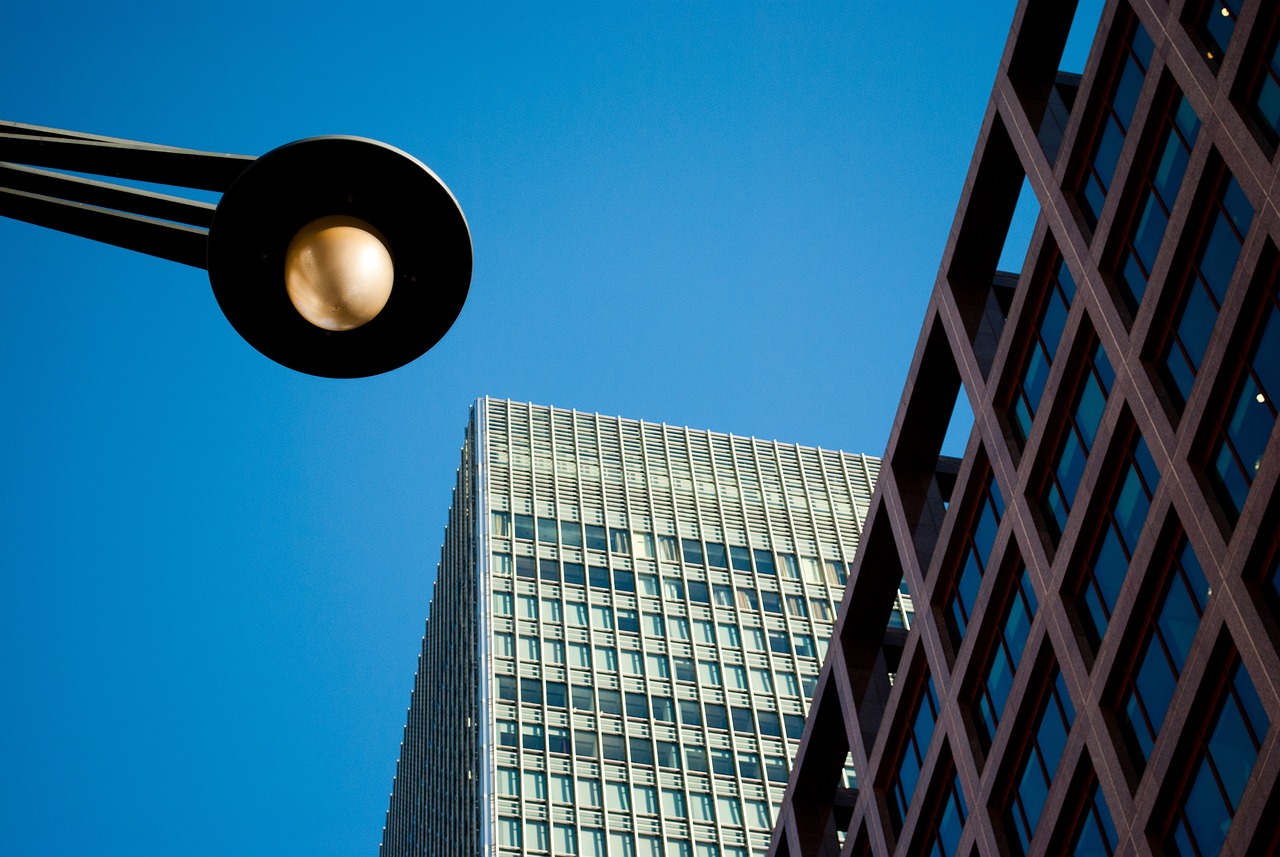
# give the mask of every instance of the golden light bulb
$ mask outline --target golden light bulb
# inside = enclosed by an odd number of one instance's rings
[[[290,299],[297,311],[311,324],[330,331],[345,331],[361,326],[377,316],[389,299],[394,279],[394,265],[385,241],[378,231],[363,220],[346,216],[326,216],[311,222],[298,231],[287,249],[285,261],[285,284]]]

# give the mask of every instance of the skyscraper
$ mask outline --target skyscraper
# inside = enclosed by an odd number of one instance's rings
[[[614,857],[743,857],[766,848],[802,725],[878,469],[876,458],[485,398],[475,404],[467,432],[380,853],[384,855],[608,854]],[[903,595],[894,624],[907,628],[911,601]]]
[[[1111,0],[1094,20],[1075,20],[1076,2],[1023,0],[1018,7],[920,337],[858,554],[771,848],[779,856],[1090,854],[1273,855],[1280,849],[1280,694],[1280,440],[1275,429],[1280,382],[1280,5],[1272,0]],[[976,416],[963,461],[938,459],[944,431],[958,396]],[[917,597],[917,622],[906,636],[888,626],[902,580]],[[1007,227],[1020,204],[1038,218],[1028,246],[1009,253]],[[1072,34],[1094,42],[1082,75],[1059,72],[1059,61]],[[841,781],[841,767],[850,752],[860,777],[856,790]],[[996,271],[1001,256],[1022,261],[1019,272]]]

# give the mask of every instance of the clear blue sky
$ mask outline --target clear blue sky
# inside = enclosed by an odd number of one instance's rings
[[[9,221],[0,221],[0,367],[0,853],[20,855],[372,855],[378,845],[468,407],[483,394],[876,454],[883,450],[1015,4],[1013,0],[919,3],[406,3],[248,2],[115,4],[54,1],[12,4],[0,29],[0,118],[174,145],[253,154],[314,134],[351,133],[382,139],[417,155],[451,186],[472,226],[476,266],[469,303],[443,343],[408,367],[375,379],[336,382],[293,374],[253,352],[220,316],[203,272]]]

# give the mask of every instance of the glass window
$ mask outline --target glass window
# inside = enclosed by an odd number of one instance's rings
[[[610,646],[595,646],[595,661],[597,670],[608,672],[617,672],[617,663],[616,650]]]
[[[779,593],[770,591],[763,591],[760,593],[761,601],[761,605],[764,611],[777,614],[781,614],[783,611],[781,597]]]
[[[729,551],[732,569],[736,571],[750,571],[751,567],[750,552],[748,548],[740,546],[730,546]]]
[[[644,675],[644,669],[643,656],[641,652],[637,650],[622,649],[621,654],[621,668],[626,674],[640,676]]]
[[[615,689],[599,688],[597,691],[599,699],[599,713],[620,716],[623,714],[623,706],[621,692]]]
[[[542,543],[556,544],[558,530],[557,521],[553,519],[539,518],[537,521],[537,527],[538,541]]]
[[[790,639],[786,633],[781,631],[769,631],[768,634],[770,649],[774,654],[791,654],[791,649]]]
[[[740,801],[734,796],[717,796],[716,801],[716,807],[721,825],[743,825],[743,819]]]
[[[687,804],[684,792],[679,790],[661,789],[662,810],[664,815],[673,818],[687,818]]]
[[[783,720],[785,725],[787,737],[793,740],[798,740],[802,737],[805,723],[804,719],[801,715],[783,714]]]
[[[586,545],[587,549],[599,551],[603,552],[607,550],[607,542],[606,531],[603,526],[587,524],[584,528]]]
[[[606,803],[606,808],[621,811],[630,811],[630,789],[629,784],[622,782],[611,782],[606,783],[605,787]]]
[[[748,685],[746,671],[744,667],[737,665],[729,664],[724,666],[723,672],[725,677],[726,685],[731,689],[744,691],[748,689]]]
[[[652,574],[640,574],[639,577],[641,594],[646,596],[659,597],[659,585],[657,576]]]
[[[1095,778],[1087,793],[1082,812],[1077,817],[1075,829],[1072,833],[1068,853],[1072,857],[1110,857],[1118,844],[1118,836],[1105,800]]]
[[[1194,21],[1197,33],[1203,45],[1206,59],[1215,71],[1220,67],[1223,56],[1230,41],[1239,12],[1240,0],[1210,0],[1210,2],[1202,2]]]
[[[527,848],[537,851],[547,851],[550,847],[549,829],[546,821],[530,821],[525,822],[525,829],[526,835],[525,844]]]
[[[536,620],[538,617],[538,600],[535,596],[529,595],[518,595],[519,616],[525,619]]]
[[[754,589],[747,588],[740,588],[737,590],[738,596],[738,605],[741,609],[749,611],[757,611],[759,607],[758,597]]]
[[[753,692],[769,694],[773,692],[773,687],[772,674],[770,670],[752,668],[750,671],[751,685]]]
[[[725,545],[713,542],[706,542],[706,551],[707,565],[712,568],[728,569],[728,557]]]
[[[572,521],[566,521],[562,520],[560,523],[560,535],[561,541],[565,546],[579,548],[583,547],[583,540],[582,529],[580,523]]]
[[[740,733],[751,734],[755,734],[754,718],[751,709],[735,706],[731,708],[733,730]]]
[[[967,809],[958,777],[953,770],[943,796],[941,812],[929,831],[930,843],[925,852],[933,857],[953,857],[956,853],[967,815]]]
[[[656,755],[658,767],[680,770],[680,759],[679,748],[675,743],[663,741],[656,741]]]
[[[718,687],[722,685],[720,664],[712,661],[698,661],[698,672],[699,678],[704,686],[713,687]]]
[[[570,601],[566,601],[565,606],[566,621],[569,626],[578,627],[586,627],[588,623],[587,616],[587,606],[584,602]]]
[[[533,556],[517,556],[515,565],[517,577],[528,579],[535,579],[537,572],[537,561]]]
[[[769,711],[760,711],[757,715],[761,734],[770,737],[782,737],[781,721],[777,713]]]
[[[590,668],[591,664],[590,648],[587,644],[570,642],[566,646],[569,658],[569,665],[577,667]]]
[[[1276,33],[1256,74],[1249,99],[1249,111],[1255,125],[1274,151],[1280,140],[1280,33]]]
[[[815,658],[817,655],[813,637],[807,634],[795,634],[791,637],[794,643],[795,653],[798,657]]]
[[[578,778],[578,802],[582,805],[589,808],[602,808],[603,802],[601,784],[598,779],[586,778]]]
[[[544,622],[559,623],[562,621],[562,610],[560,601],[556,598],[542,598],[542,604],[543,618]]]
[[[589,566],[589,578],[590,587],[594,588],[608,590],[610,587],[610,574],[607,567],[599,566]]]
[[[664,597],[668,599],[679,600],[683,600],[683,582],[677,578],[666,577],[662,578]]]
[[[1137,656],[1135,669],[1126,671],[1118,708],[1120,731],[1139,771],[1144,768],[1167,710],[1206,605],[1209,590],[1200,564],[1185,537],[1174,552],[1147,630]]]
[[[578,841],[576,829],[573,825],[555,824],[553,828],[553,836],[554,846],[557,852],[565,854],[578,854]]]
[[[812,609],[813,616],[816,620],[826,622],[831,622],[833,617],[829,603],[825,598],[810,598],[810,605]]]
[[[1115,378],[1114,372],[1101,346],[1094,343],[1085,371],[1078,382],[1070,412],[1040,493],[1040,509],[1047,529],[1055,545],[1061,536],[1086,464],[1088,455],[1092,448],[1110,390]]]
[[[625,698],[626,716],[641,719],[647,719],[649,715],[648,699],[643,693],[631,692],[625,692]]]
[[[1242,510],[1276,421],[1277,411],[1275,396],[1280,393],[1280,304],[1273,290],[1268,296],[1254,343],[1240,370],[1226,414],[1215,430],[1215,441],[1209,455],[1209,476],[1230,518],[1236,520]],[[1272,276],[1273,289],[1278,278]]]
[[[1044,807],[1074,719],[1074,709],[1061,674],[1055,665],[1032,727],[1030,739],[1023,750],[1024,755],[1013,781],[1014,787],[1009,796],[1004,816],[1010,847],[1018,856],[1026,853]]]
[[[652,707],[654,720],[658,722],[675,723],[675,707],[672,699],[668,697],[656,696],[651,698]]]
[[[571,690],[572,708],[577,711],[593,712],[596,710],[592,691],[590,687],[580,686],[573,686]]]
[[[600,755],[605,761],[618,762],[625,762],[627,758],[627,741],[620,735],[606,735],[600,735]]]
[[[709,773],[709,764],[706,750],[702,747],[691,746],[686,748],[686,766],[687,770],[697,773]]]
[[[498,822],[498,838],[500,846],[517,848],[521,847],[521,825],[519,819],[504,817],[499,817]]]
[[[635,785],[633,791],[635,811],[641,814],[658,814],[658,800],[657,791],[653,786]]]
[[[711,749],[710,754],[711,758],[712,772],[717,775],[728,776],[733,776],[736,771],[733,758],[732,753],[729,749]]]
[[[499,675],[496,680],[498,699],[506,701],[515,701],[517,697],[517,681],[515,677]]]
[[[653,613],[646,613],[642,615],[646,634],[657,637],[661,637],[665,635],[665,626],[661,614]]]
[[[498,577],[509,577],[512,575],[513,567],[511,555],[506,553],[495,553],[493,556],[493,574]]]
[[[634,609],[622,608],[617,609],[617,631],[638,634],[639,632],[639,620],[637,612]]]
[[[1096,226],[1116,169],[1125,138],[1130,125],[1154,47],[1146,30],[1130,15],[1128,20],[1117,24],[1117,28],[1125,26],[1125,49],[1120,52],[1120,67],[1113,80],[1090,146],[1090,154],[1077,189],[1077,200],[1082,215],[1089,229]]]
[[[567,708],[567,685],[563,682],[547,681],[545,687],[546,702],[548,707],[563,708]]]
[[[672,661],[676,680],[681,681],[694,682],[696,679],[695,671],[692,659],[677,656],[672,658]]]
[[[989,750],[994,739],[999,720],[1010,693],[1018,664],[1025,648],[1038,604],[1027,571],[1023,565],[1005,605],[997,636],[990,652],[983,682],[979,687],[973,710],[975,727],[983,750]]]
[[[613,581],[615,590],[622,593],[635,593],[636,590],[635,577],[633,572],[617,569],[613,570]]]
[[[494,652],[497,657],[515,658],[514,647],[514,639],[512,634],[498,632],[494,634]]]
[[[684,562],[687,564],[700,566],[704,564],[702,544],[698,539],[681,539],[682,554]]]
[[[781,572],[784,578],[795,580],[799,580],[800,576],[799,565],[794,554],[778,554]]]
[[[718,627],[718,634],[720,645],[724,647],[740,648],[741,644],[741,639],[738,626],[729,624],[720,624]]]
[[[638,532],[633,534],[635,555],[639,558],[648,559],[656,559],[656,550],[653,534],[645,532]]]
[[[509,513],[502,511],[493,511],[491,516],[493,536],[503,538],[509,538],[511,534]]]
[[[710,604],[710,594],[708,585],[704,582],[694,580],[688,582],[688,592],[690,601],[694,603],[706,604]]]
[[[1030,343],[1009,410],[1009,424],[1020,449],[1032,433],[1032,422],[1035,418],[1057,347],[1060,341],[1075,294],[1075,282],[1066,266],[1066,260],[1060,260],[1050,276]]]
[[[574,729],[574,755],[579,758],[590,759],[597,758],[597,736],[594,731]],[[597,794],[596,802],[588,806],[599,806],[599,799]]]
[[[553,754],[566,755],[570,754],[570,734],[568,729],[563,727],[548,726],[546,731],[547,737],[548,752]]]
[[[1202,361],[1240,254],[1242,244],[1253,218],[1253,209],[1234,178],[1228,175],[1224,177],[1208,213],[1190,264],[1186,268],[1185,278],[1170,327],[1171,332],[1161,349],[1160,374],[1167,391],[1179,408],[1185,405]]]
[[[672,616],[668,618],[668,627],[672,638],[681,641],[688,641],[691,639],[690,634],[690,627],[688,621],[682,617]]]
[[[669,536],[658,536],[657,540],[658,554],[658,559],[663,562],[672,563],[677,563],[679,556],[679,546],[675,537]]]
[[[565,774],[553,774],[549,774],[550,796],[552,801],[557,803],[570,804],[574,802],[574,781],[573,777]]]
[[[772,553],[767,550],[759,549],[755,549],[753,553],[757,572],[762,575],[772,576],[776,574],[773,557]]]
[[[1127,574],[1130,560],[1146,518],[1159,476],[1146,444],[1140,436],[1135,436],[1129,455],[1120,467],[1121,480],[1117,485],[1099,528],[1101,536],[1093,548],[1092,559],[1084,571],[1084,579],[1075,604],[1095,652],[1106,631],[1111,613]]]
[[[1143,182],[1131,221],[1123,233],[1124,239],[1116,265],[1115,278],[1123,299],[1131,313],[1135,313],[1143,297],[1152,266],[1164,238],[1170,214],[1182,182],[1191,151],[1197,137],[1200,123],[1189,102],[1180,94],[1176,94],[1161,123],[1161,136],[1154,159],[1143,177]]]
[[[930,743],[937,715],[938,705],[931,677],[927,676],[914,702],[910,731],[906,733],[897,766],[886,793],[886,802],[892,824],[896,832],[900,833],[913,794],[916,788],[922,765]]]
[[[1236,656],[1227,670],[1207,730],[1198,738],[1193,773],[1178,803],[1172,827],[1164,844],[1169,852],[1186,856],[1216,854],[1220,851],[1253,769],[1262,743],[1270,724],[1248,672]]]
[[[739,753],[739,774],[744,779],[749,779],[762,780],[763,776],[758,755],[753,753]]]
[[[669,662],[665,656],[649,653],[646,656],[647,673],[651,676],[657,678],[666,679],[670,678]]]
[[[610,528],[610,549],[612,553],[624,555],[630,555],[630,538],[627,530],[616,528]]]
[[[510,617],[513,613],[513,598],[511,593],[507,592],[494,592],[493,597],[494,611],[496,615]]]
[[[591,618],[591,624],[593,628],[602,629],[612,629],[614,626],[612,609],[607,606],[594,604],[590,606]]]
[[[547,795],[546,788],[546,778],[544,773],[536,771],[525,771],[523,774],[523,783],[524,793],[527,798],[538,800],[545,800]]]
[[[545,748],[545,741],[543,725],[526,723],[522,725],[521,734],[521,745],[524,750],[542,752]]]
[[[555,583],[560,581],[560,567],[558,561],[554,559],[543,558],[539,560],[539,569],[540,577],[543,581]]]
[[[565,562],[563,566],[564,583],[581,586],[585,585],[585,578],[583,565],[579,563],[575,563]]]
[[[515,536],[517,539],[534,540],[534,522],[532,516],[517,514],[514,516],[515,522]]]
[[[518,736],[517,723],[510,721],[497,721],[498,743],[500,747],[513,748],[517,747],[518,743],[517,736]]]
[[[709,729],[728,730],[728,715],[726,707],[722,704],[709,702],[704,704],[704,709],[706,717],[706,724]]]
[[[789,594],[786,597],[787,612],[792,616],[802,618],[807,618],[809,614],[807,607],[807,602],[803,596]]]

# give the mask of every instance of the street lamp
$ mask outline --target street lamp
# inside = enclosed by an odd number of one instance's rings
[[[421,162],[392,146],[364,138],[336,136],[310,138],[282,146],[257,158],[166,147],[42,127],[0,121],[0,214],[208,270],[213,293],[229,322],[256,350],[291,369],[324,377],[365,377],[395,369],[421,356],[445,335],[463,308],[472,272],[472,250],[466,220],[448,188]],[[217,205],[77,176],[58,170],[220,192]]]

